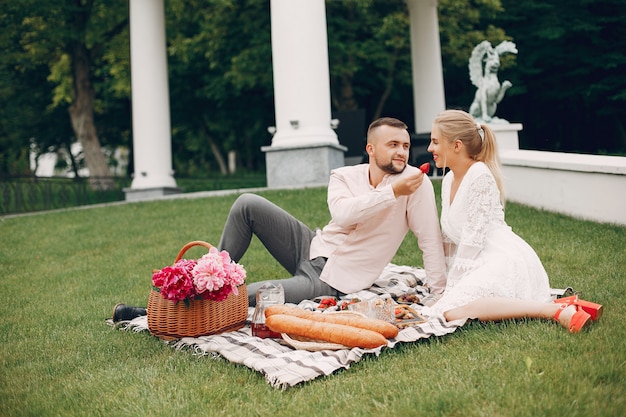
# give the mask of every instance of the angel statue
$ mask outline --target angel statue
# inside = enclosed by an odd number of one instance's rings
[[[513,42],[507,41],[502,42],[494,48],[489,41],[484,40],[473,49],[469,62],[469,69],[470,79],[473,85],[477,87],[474,99],[470,107],[469,112],[477,121],[481,121],[486,123],[493,122],[508,123],[506,120],[495,117],[497,104],[501,102],[506,92],[513,84],[509,81],[499,82],[497,74],[500,66],[500,55],[508,52],[517,54],[516,46]]]

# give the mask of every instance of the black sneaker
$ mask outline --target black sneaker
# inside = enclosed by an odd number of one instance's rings
[[[120,303],[114,306],[112,317],[112,322],[128,321],[133,319],[137,317],[146,315],[146,309],[141,307],[135,307]]]

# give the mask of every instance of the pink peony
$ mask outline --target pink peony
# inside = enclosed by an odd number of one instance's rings
[[[193,284],[192,271],[196,264],[196,260],[189,260],[181,259],[172,266],[168,266],[153,274],[152,280],[154,286],[160,288],[161,295],[166,299],[176,302],[191,297],[195,295],[195,290]]]
[[[174,301],[178,301],[197,297],[217,301],[221,301],[227,298],[231,293],[238,295],[237,287],[245,282],[246,272],[242,266],[232,261],[227,251],[219,251],[213,247],[197,261],[181,259],[172,266],[168,266],[153,274],[153,285],[158,288],[164,298]]]
[[[232,263],[228,265],[228,272],[227,274],[231,285],[235,287],[240,285],[244,283],[246,276],[246,272],[244,268],[240,265],[236,263]]]
[[[196,290],[203,298],[219,301],[223,300],[231,293],[237,294],[237,290],[236,286],[243,284],[245,277],[245,270],[240,265],[233,262],[226,251],[218,251],[216,248],[212,247],[209,252],[199,259],[197,264],[193,270],[193,277]]]

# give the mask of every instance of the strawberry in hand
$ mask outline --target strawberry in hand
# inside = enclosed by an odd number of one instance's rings
[[[427,162],[420,165],[419,170],[423,172],[424,174],[428,174],[430,170],[430,164],[431,163]]]

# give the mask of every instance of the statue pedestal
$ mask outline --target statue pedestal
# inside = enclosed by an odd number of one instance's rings
[[[519,140],[518,133],[522,128],[522,123],[503,123],[499,124],[497,123],[495,124],[487,124],[495,134],[497,143],[499,150],[519,150]]]
[[[261,148],[266,154],[266,162],[267,184],[269,188],[288,186],[309,185],[327,185],[331,170],[339,167],[344,166],[344,153],[347,148],[333,143],[306,144],[301,147],[282,147],[270,146]]]

